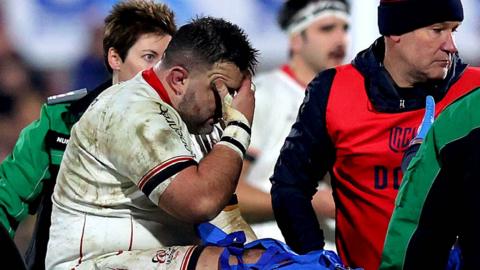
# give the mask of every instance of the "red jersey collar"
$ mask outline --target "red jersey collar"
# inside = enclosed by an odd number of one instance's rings
[[[168,94],[165,89],[158,77],[156,75],[152,67],[142,72],[142,75],[146,82],[152,87],[153,87],[163,101],[170,105],[172,105],[171,101]]]
[[[299,80],[295,75],[293,71],[289,65],[287,64],[286,64],[281,67],[281,70],[286,74],[292,79],[298,83],[302,88],[306,89],[307,85],[306,85]]]

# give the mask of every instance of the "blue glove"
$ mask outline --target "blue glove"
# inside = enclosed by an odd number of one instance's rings
[[[421,144],[426,136],[430,128],[434,121],[435,111],[435,102],[432,96],[427,96],[426,99],[425,111],[424,116],[421,123],[418,128],[416,137],[412,139],[407,150],[405,152],[402,161],[401,165],[402,173],[406,171],[411,161],[416,154],[419,149]]]
[[[427,96],[426,98],[425,111],[424,116],[420,125],[417,130],[417,134],[414,140],[423,140],[426,136],[430,128],[434,121],[435,113],[435,101],[432,96]]]
[[[447,270],[459,270],[463,269],[463,262],[462,257],[461,250],[458,244],[459,243],[456,243],[451,250],[449,256],[448,263],[446,269]]]

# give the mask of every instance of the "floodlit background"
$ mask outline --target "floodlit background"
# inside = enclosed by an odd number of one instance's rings
[[[99,44],[101,40],[101,34],[95,34],[95,30],[102,27],[104,17],[117,0],[2,0],[0,6],[3,11],[3,19],[2,26],[13,46],[25,59],[29,65],[43,70],[60,69],[64,72],[73,68],[91,49],[92,38]],[[283,0],[168,0],[163,2],[168,4],[176,14],[177,22],[179,26],[183,24],[191,18],[198,15],[210,15],[228,19],[244,28],[257,48],[261,49],[262,57],[261,69],[273,67],[286,59],[287,45],[286,38],[276,24],[276,14]],[[379,35],[376,23],[376,10],[379,0],[350,0],[352,7],[351,36],[350,59],[357,52],[366,47]],[[466,20],[458,32],[457,39],[462,56],[472,61],[478,61],[478,42],[480,38],[480,0],[463,0]],[[51,89],[48,91],[61,91],[67,89]]]

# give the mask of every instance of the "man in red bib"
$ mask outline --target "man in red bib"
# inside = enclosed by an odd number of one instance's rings
[[[327,171],[332,175],[333,194],[336,204],[336,243],[339,254],[347,265],[368,270],[378,269],[386,231],[402,176],[400,165],[403,152],[416,133],[416,128],[421,121],[424,113],[425,96],[432,95],[436,103],[436,114],[440,113],[448,104],[480,85],[480,69],[469,67],[459,58],[454,40],[454,33],[463,20],[463,9],[460,0],[381,0],[378,10],[378,25],[382,36],[373,43],[371,47],[359,53],[351,64],[320,72],[307,88],[307,93],[296,120],[283,146],[272,177],[272,202],[276,219],[288,244],[297,252],[302,253],[323,248],[324,238],[312,207],[311,200],[319,181]]]

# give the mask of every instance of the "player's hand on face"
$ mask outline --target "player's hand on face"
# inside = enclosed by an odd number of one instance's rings
[[[255,101],[254,92],[251,76],[246,76],[243,81],[238,91],[235,95],[233,99],[233,104],[232,102],[233,107],[239,111],[241,111],[248,120],[251,125],[253,118],[255,105]]]
[[[227,122],[236,120],[243,122],[247,120],[249,125],[251,125],[253,118],[254,108],[255,104],[254,93],[251,88],[251,77],[249,76],[242,81],[242,83],[240,87],[236,93],[229,93],[228,88],[223,81],[217,79],[214,83],[217,90],[222,100],[222,105],[223,119]],[[244,120],[240,118],[246,118]]]

